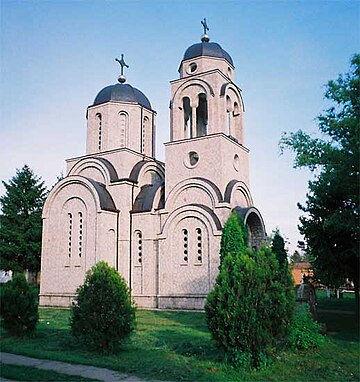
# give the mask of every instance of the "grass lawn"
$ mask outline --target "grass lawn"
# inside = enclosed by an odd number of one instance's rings
[[[304,352],[285,352],[277,355],[269,367],[259,371],[239,371],[221,362],[221,355],[214,346],[206,326],[204,313],[196,312],[154,311],[138,310],[137,315],[137,330],[118,354],[106,356],[88,352],[71,336],[69,328],[69,311],[64,309],[44,308],[40,310],[40,320],[36,332],[29,339],[15,339],[1,331],[1,350],[34,357],[105,367],[149,379],[161,379],[171,381],[290,381],[298,382],[315,380],[320,381],[358,381],[360,377],[359,368],[359,346],[354,314],[328,314],[325,310],[319,314],[319,320],[325,322],[331,334],[319,350]],[[318,299],[322,310],[328,307],[326,299]],[[347,309],[354,309],[354,298]],[[338,309],[333,304],[332,300],[330,309]]]
[[[24,366],[12,365],[4,364],[0,364],[0,376],[4,378],[12,379],[20,381],[33,382],[65,381],[70,382],[94,382],[99,380],[94,379],[82,378],[84,377],[63,374],[48,370],[43,370],[32,367]]]

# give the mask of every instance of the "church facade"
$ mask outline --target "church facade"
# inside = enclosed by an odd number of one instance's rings
[[[220,243],[222,228],[230,213],[235,210],[243,216],[249,233],[249,246],[258,249],[266,235],[261,214],[254,206],[249,187],[249,151],[244,144],[244,127],[243,123],[244,105],[241,90],[234,82],[234,65],[231,57],[219,44],[210,42],[205,30],[201,42],[190,46],[186,51],[179,67],[179,78],[171,82],[170,121],[170,142],[165,143],[165,163],[155,159],[155,112],[146,96],[139,90],[126,83],[123,71],[126,62],[118,60],[122,69],[118,84],[108,86],[101,90],[87,110],[87,142],[85,155],[67,160],[67,175],[50,192],[43,209],[43,233],[40,296],[40,304],[44,306],[70,306],[78,285],[83,283],[87,271],[99,261],[103,260],[116,269],[127,280],[138,307],[181,309],[202,309],[207,294],[213,286],[218,272]]]

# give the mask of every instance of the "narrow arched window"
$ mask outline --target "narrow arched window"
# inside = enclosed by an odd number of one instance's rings
[[[190,101],[189,97],[184,97],[183,99],[183,103],[184,123],[184,138],[192,138],[193,135],[192,130],[192,110],[190,105]]]
[[[81,257],[83,252],[83,216],[82,212],[80,212],[78,213],[79,221],[79,228],[78,244],[79,246],[78,251],[79,257]]]
[[[202,245],[203,247],[202,230],[199,228],[197,228],[196,231],[197,252],[196,257],[198,263],[202,263],[203,252]]]
[[[226,132],[229,136],[231,133],[231,100],[229,96],[226,96]]]
[[[98,150],[100,151],[102,147],[102,117],[100,113],[98,113],[97,115],[96,113],[97,122],[98,140]]]
[[[187,229],[183,229],[182,231],[183,247],[183,263],[186,264],[188,263],[188,253],[189,247],[188,249],[189,244],[188,239],[188,231]]]
[[[71,257],[72,249],[72,226],[73,222],[72,215],[71,213],[68,213],[68,255],[69,259]]]
[[[126,140],[128,128],[128,124],[129,122],[127,113],[123,112],[120,112],[119,115],[119,124],[120,130],[119,128],[120,134],[120,147],[126,147]]]
[[[136,260],[135,258],[136,264],[134,265],[141,266],[143,262],[143,243],[142,232],[140,231],[136,231],[135,235],[135,239],[134,248],[135,246]]]
[[[208,108],[206,94],[202,93],[198,96],[199,99],[198,106],[196,110],[196,136],[198,137],[207,135],[208,114]]]
[[[147,142],[149,134],[149,119],[146,115],[143,120],[142,128],[141,141],[141,153],[144,154],[145,154],[145,150],[147,149]]]

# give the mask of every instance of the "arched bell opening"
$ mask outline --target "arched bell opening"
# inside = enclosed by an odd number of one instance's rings
[[[184,123],[184,138],[192,138],[192,109],[190,105],[190,101],[189,97],[184,97],[183,100]]]
[[[206,94],[202,93],[198,95],[198,106],[196,109],[196,136],[198,137],[207,135],[208,113],[208,108]]]
[[[231,135],[231,112],[232,108],[231,101],[230,97],[227,94],[226,99],[226,133],[229,135]]]

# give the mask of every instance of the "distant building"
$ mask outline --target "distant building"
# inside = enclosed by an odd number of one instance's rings
[[[122,71],[117,83],[101,90],[87,110],[87,142],[85,155],[67,160],[67,175],[51,190],[43,209],[43,231],[40,304],[50,306],[69,306],[78,286],[83,283],[86,272],[101,259],[116,268],[127,281],[139,307],[201,309],[218,273],[220,241],[223,226],[233,209],[242,215],[248,229],[250,246],[255,249],[260,247],[266,235],[263,220],[259,211],[254,206],[249,187],[249,150],[245,147],[243,119],[244,105],[241,90],[234,82],[234,63],[229,54],[217,43],[209,42],[209,37],[204,33],[201,42],[188,47],[179,66],[180,77],[171,82],[170,119],[170,142],[165,143],[165,164],[155,159],[155,113],[148,98],[139,90],[125,83],[123,57],[119,61]]]
[[[290,264],[290,265],[292,276],[296,285],[298,285],[303,284],[304,276],[312,278],[313,276],[313,271],[309,262],[297,262]]]

